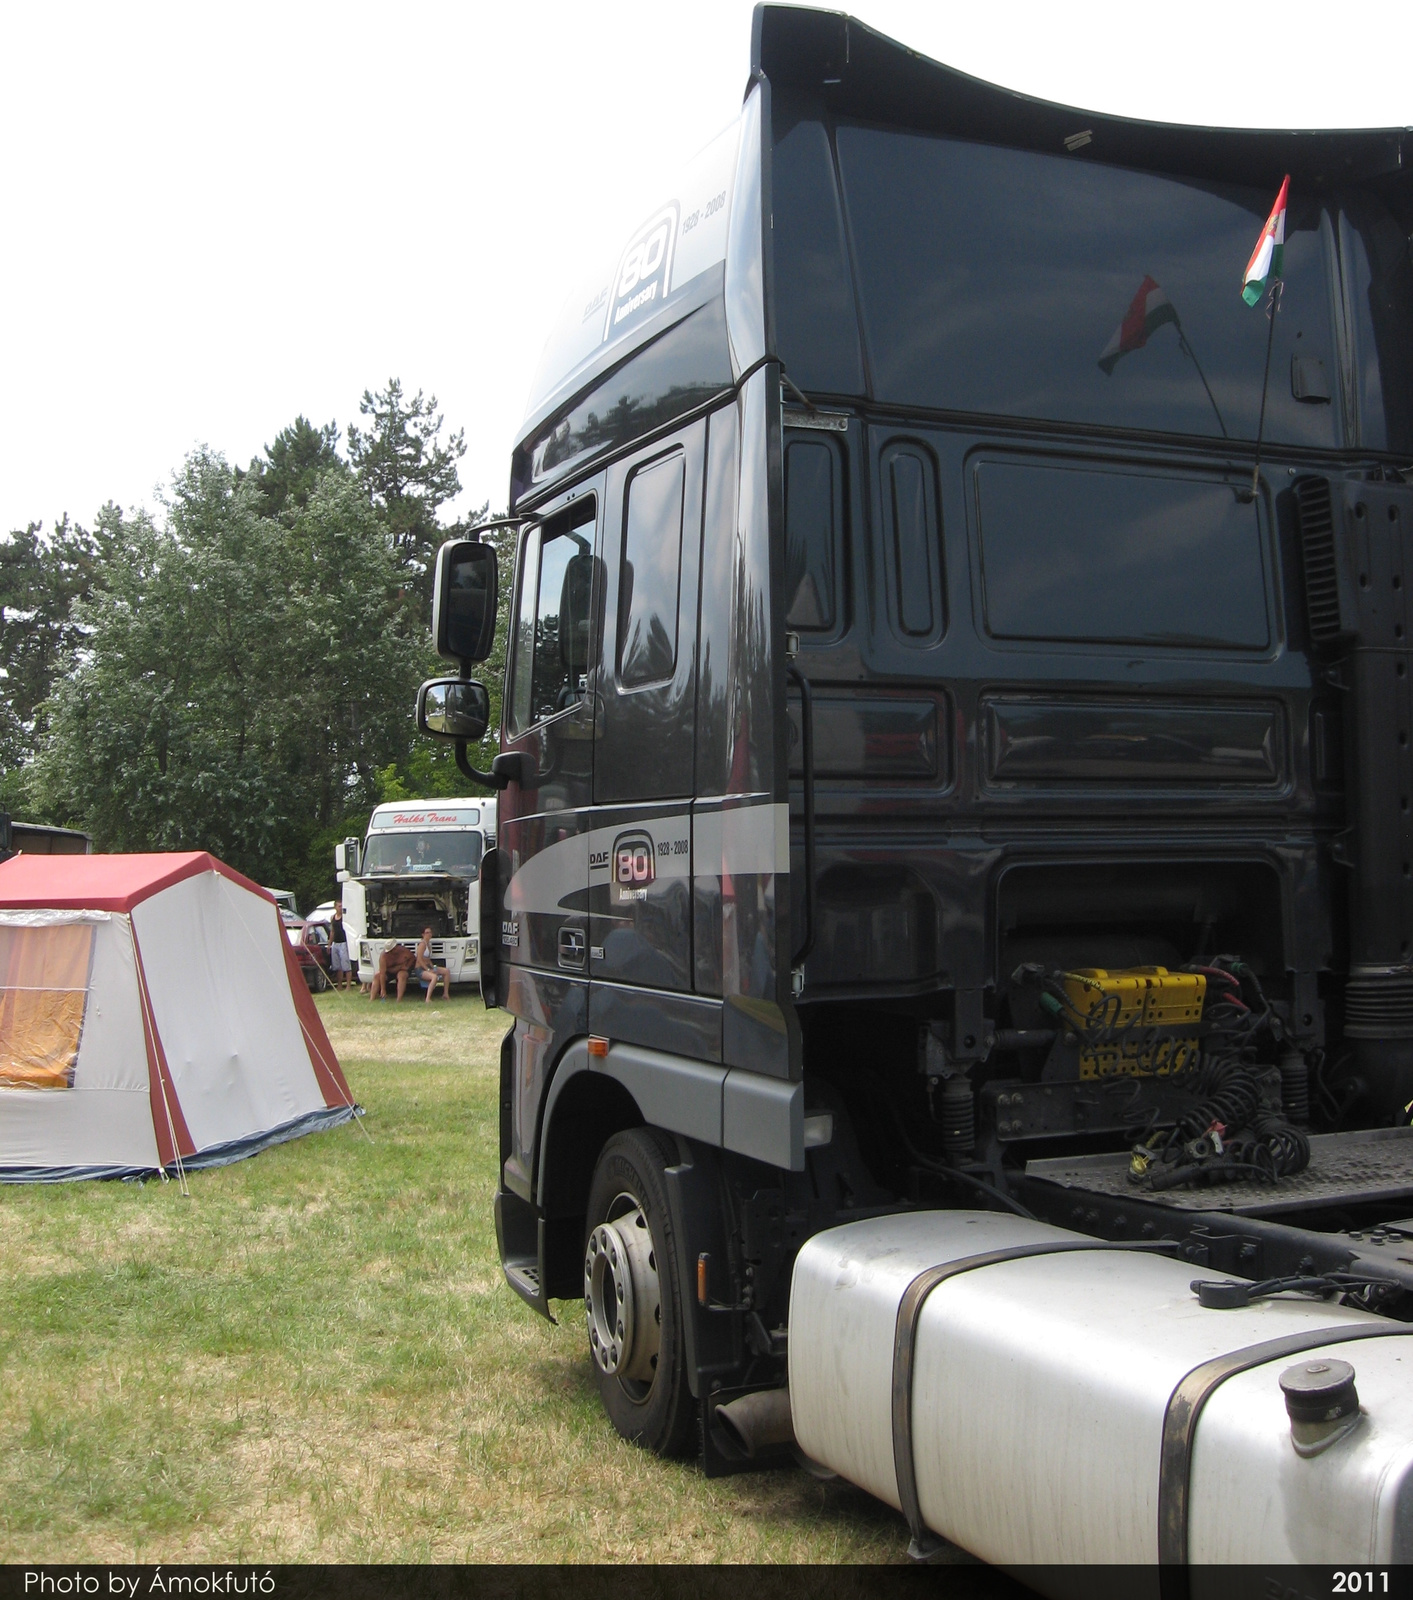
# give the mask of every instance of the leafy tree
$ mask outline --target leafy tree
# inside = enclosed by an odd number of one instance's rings
[[[376,771],[388,758],[404,756],[411,742],[414,693],[425,668],[425,644],[407,636],[395,597],[396,571],[385,536],[353,480],[329,476],[292,524],[290,541],[301,637],[310,640],[312,659],[301,650],[299,676],[303,695],[289,701],[304,729],[312,769],[321,776],[318,815],[322,823],[344,813],[352,791],[371,797],[376,792]]]
[[[101,539],[64,517],[46,537],[40,523],[31,523],[23,533],[16,532],[0,544],[0,696],[0,774],[10,779],[28,762],[44,733],[45,721],[42,709],[58,676],[69,667],[82,643],[82,631],[70,615],[72,602],[88,593],[100,548]],[[4,785],[8,798],[19,802],[14,781]]]
[[[264,460],[253,459],[248,474],[255,479],[261,494],[264,515],[274,516],[306,507],[320,479],[328,472],[347,472],[347,466],[338,452],[340,429],[335,421],[316,428],[301,414],[266,447]],[[236,469],[237,481],[247,475]]]
[[[391,763],[378,773],[378,803],[414,799],[441,798],[479,792],[476,786],[468,781],[456,765],[453,745],[449,742],[427,737],[415,738],[404,761]]]
[[[359,413],[371,420],[365,428],[349,425],[349,456],[360,483],[382,517],[392,542],[395,560],[403,574],[412,608],[425,620],[431,598],[433,557],[445,534],[437,520],[437,510],[461,492],[457,463],[465,453],[464,429],[448,435],[444,443],[440,437],[444,422],[435,396],[424,398],[422,391],[407,400],[399,380],[392,377],[384,390],[363,392]]]
[[[50,730],[31,772],[31,791],[50,811],[87,828],[106,849],[207,848],[255,878],[312,893],[332,882],[331,854],[315,882],[308,853],[311,838],[374,800],[378,769],[407,755],[411,706],[424,655],[403,629],[396,567],[380,523],[353,478],[326,471],[302,506],[291,496],[280,519],[264,515],[263,490],[250,474],[239,480],[220,456],[200,451],[176,474],[161,526],[145,513],[109,521],[109,551],[88,597],[73,608],[86,645],[73,673],[58,683],[49,703]]]
[[[465,450],[463,433],[447,434],[435,401],[394,381],[362,398],[363,427],[349,428],[349,463],[339,455],[339,427],[298,417],[242,472],[207,450],[190,456],[154,517],[106,506],[90,532],[64,521],[46,537],[38,524],[0,545],[0,806],[88,829],[101,849],[207,848],[262,881],[293,888],[303,904],[333,891],[332,844],[365,828],[370,805],[387,796],[446,796],[469,788],[447,744],[413,737],[411,709],[418,680],[447,670],[431,653],[428,631],[432,556],[446,535],[437,514],[460,489],[456,465]],[[513,542],[502,537],[501,621],[496,656],[483,669],[498,724]],[[494,733],[473,756],[484,767],[495,751]]]

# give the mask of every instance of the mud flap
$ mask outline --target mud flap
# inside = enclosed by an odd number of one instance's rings
[[[698,1258],[704,1251],[708,1256],[708,1301],[731,1303],[734,1298],[728,1265],[727,1244],[722,1215],[720,1166],[717,1152],[680,1136],[675,1139],[682,1157],[678,1164],[666,1169],[665,1176],[678,1258],[678,1273],[682,1289],[686,1363],[690,1392],[698,1399],[710,1389],[711,1379],[733,1376],[740,1363],[739,1317],[731,1311],[701,1305],[698,1300]]]

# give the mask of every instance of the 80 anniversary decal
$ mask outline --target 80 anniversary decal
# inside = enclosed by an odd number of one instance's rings
[[[652,885],[661,877],[687,877],[690,873],[690,834],[684,818],[676,836],[655,838],[647,828],[636,827],[617,832],[608,848],[596,847],[590,853],[591,882],[601,873],[607,873],[611,905],[620,906],[646,900]]]

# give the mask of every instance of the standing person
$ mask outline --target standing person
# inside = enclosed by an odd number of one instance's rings
[[[330,969],[337,986],[343,992],[351,986],[351,969],[346,930],[340,901],[335,903],[329,930]]]
[[[426,1003],[430,1003],[434,997],[439,979],[444,983],[444,998],[449,999],[449,969],[435,967],[431,954],[432,928],[426,927],[417,948],[415,957],[418,977],[427,987]]]

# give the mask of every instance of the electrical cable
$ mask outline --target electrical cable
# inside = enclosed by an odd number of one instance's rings
[[[1273,1183],[1303,1171],[1310,1161],[1309,1137],[1279,1112],[1266,1106],[1259,1054],[1282,1037],[1279,1020],[1272,1012],[1257,975],[1237,957],[1224,955],[1189,970],[1207,977],[1209,992],[1203,1008],[1204,1044],[1192,1085],[1193,1100],[1166,1135],[1154,1135],[1134,1148],[1129,1178],[1158,1191],[1234,1178]]]
[[[878,1102],[886,1106],[901,1144],[915,1165],[935,1176],[954,1181],[990,1196],[1016,1215],[1032,1221],[1038,1220],[1030,1210],[998,1187],[936,1159],[921,1151],[914,1145],[908,1134],[899,1109],[879,1084],[880,1092]],[[877,1084],[877,1079],[873,1073],[862,1074]]]
[[[1132,1147],[1130,1180],[1158,1191],[1234,1178],[1272,1184],[1305,1170],[1310,1160],[1309,1137],[1268,1100],[1276,1052],[1286,1037],[1282,1018],[1272,1010],[1257,973],[1237,955],[1222,954],[1180,969],[1205,980],[1200,1020],[1184,1035],[1174,1027],[1144,1022],[1146,1002],[1091,982],[1082,998],[1072,993],[1082,977],[1029,964],[1016,968],[1012,983],[1039,983],[1041,1007],[1081,1039],[1085,1060],[1097,1061],[1099,1076],[1131,1072],[1136,1083],[1160,1077],[1190,1098],[1169,1130],[1158,1132],[1159,1106],[1129,1106],[1123,1119]],[[1329,1099],[1329,1088],[1316,1070],[1317,1092]]]
[[[1189,1286],[1203,1306],[1210,1309],[1241,1309],[1255,1301],[1293,1292],[1324,1298],[1336,1293],[1365,1293],[1370,1290],[1385,1290],[1403,1293],[1404,1286],[1394,1281],[1362,1274],[1334,1271],[1323,1274],[1295,1275],[1252,1282],[1233,1280],[1193,1280]]]
[[[960,1170],[922,1159],[914,1152],[909,1152],[917,1162],[932,1174],[970,1187],[994,1198],[1015,1214],[1032,1221],[1038,1220],[1028,1208],[995,1186]]]

